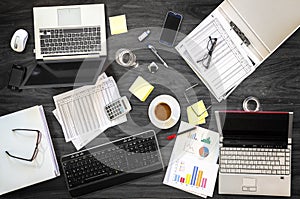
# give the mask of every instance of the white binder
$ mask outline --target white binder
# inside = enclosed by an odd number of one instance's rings
[[[54,151],[50,135],[42,106],[35,106],[30,108],[0,117],[0,163],[0,195],[25,187],[51,179],[60,175],[56,157]],[[9,156],[4,151],[8,151],[11,153],[20,157],[27,157],[33,154],[36,142],[36,135],[31,133],[19,135],[11,131],[15,128],[22,128],[39,130],[42,133],[40,142],[38,146],[38,152],[36,157],[32,162],[16,159]]]
[[[300,13],[298,9],[300,6],[300,0],[250,0],[225,0],[186,37],[176,46],[176,49],[219,102],[227,98],[242,81],[255,71],[258,66],[265,60],[292,34],[296,31],[300,24]],[[211,57],[211,63],[208,69],[201,65],[201,60],[208,50],[209,35],[213,38],[217,38],[217,43]]]

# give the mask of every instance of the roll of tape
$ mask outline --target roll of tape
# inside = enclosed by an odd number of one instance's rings
[[[248,112],[252,111],[255,112],[260,110],[260,103],[258,99],[256,97],[250,96],[251,97],[247,97],[243,102],[243,107],[244,111],[248,111]],[[250,110],[248,106],[249,101],[254,101],[256,104],[256,108],[254,110]]]

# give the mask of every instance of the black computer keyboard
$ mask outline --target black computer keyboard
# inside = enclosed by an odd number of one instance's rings
[[[41,54],[45,55],[62,54],[94,52],[101,51],[101,31],[100,26],[93,26],[89,27],[75,28],[44,29],[40,29],[40,36]]]
[[[147,131],[141,133],[101,145],[88,149],[64,156],[61,159],[64,174],[69,191],[72,196],[78,196],[97,190],[118,184],[163,170],[164,167],[156,136],[154,131]]]

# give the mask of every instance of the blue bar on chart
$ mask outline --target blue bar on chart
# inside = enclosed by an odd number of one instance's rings
[[[196,166],[194,166],[192,176],[191,185],[195,185],[196,181],[197,174],[198,170],[198,167]]]
[[[174,178],[174,181],[179,182],[180,180],[180,175],[178,175],[176,174]]]

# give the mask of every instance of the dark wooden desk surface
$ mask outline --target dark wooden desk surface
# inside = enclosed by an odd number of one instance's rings
[[[107,136],[114,138],[122,136],[121,129],[127,129],[133,133],[152,128],[146,113],[150,101],[157,95],[165,93],[171,94],[177,98],[181,106],[181,119],[186,120],[186,115],[185,111],[187,104],[183,97],[183,90],[193,83],[199,83],[199,86],[195,89],[198,99],[204,99],[207,104],[214,103],[205,127],[216,130],[213,111],[220,109],[240,109],[244,98],[251,95],[260,98],[263,110],[294,111],[293,147],[292,156],[292,198],[300,198],[300,137],[299,133],[300,125],[300,118],[299,114],[300,108],[300,34],[299,29],[249,77],[235,90],[227,100],[218,104],[209,93],[207,89],[198,79],[191,70],[173,49],[165,48],[157,43],[159,36],[159,29],[162,25],[166,13],[170,10],[182,13],[184,17],[178,37],[177,42],[192,30],[212,11],[220,4],[222,0],[189,0],[159,1],[117,0],[112,1],[90,0],[30,0],[26,1],[16,0],[1,0],[0,5],[0,93],[0,116],[39,104],[44,106],[54,146],[58,160],[62,155],[75,151],[74,145],[65,142],[61,128],[52,113],[54,106],[52,96],[71,89],[70,88],[28,89],[21,92],[13,92],[6,88],[9,74],[12,64],[20,64],[28,67],[34,63],[34,56],[32,52],[34,45],[33,37],[32,8],[36,6],[61,5],[89,3],[105,3],[107,17],[126,13],[129,33],[111,37],[107,18],[107,34],[109,42],[108,50],[113,54],[117,48],[126,47],[138,49],[137,56],[141,66],[131,71],[120,67],[114,62],[107,68],[106,72],[117,80],[122,95],[128,94],[126,88],[132,81],[125,81],[137,74],[145,74],[153,81],[157,78],[166,78],[162,83],[152,82],[157,87],[145,103],[141,103],[132,96],[130,100],[134,108],[130,115],[134,126],[125,124],[110,129],[98,137],[98,141]],[[164,172],[156,174],[107,189],[98,191],[81,197],[83,198],[196,198],[196,196],[169,187],[162,184]],[[0,198],[70,198],[63,176],[52,180],[4,195]],[[154,55],[136,40],[137,36],[149,27],[154,29],[148,41],[155,44],[160,50],[161,55],[165,58],[171,67],[170,72],[161,66],[156,76],[151,76],[144,67],[152,61],[159,63]],[[10,39],[15,30],[21,28],[28,30],[30,35],[26,49],[23,53],[19,54],[10,49]],[[166,135],[177,131],[178,125],[167,131],[160,131],[156,129],[166,162],[168,159],[173,143],[165,140]],[[253,196],[249,197],[217,195],[218,186],[216,186],[213,198],[272,198]],[[91,145],[98,143],[94,141]]]

